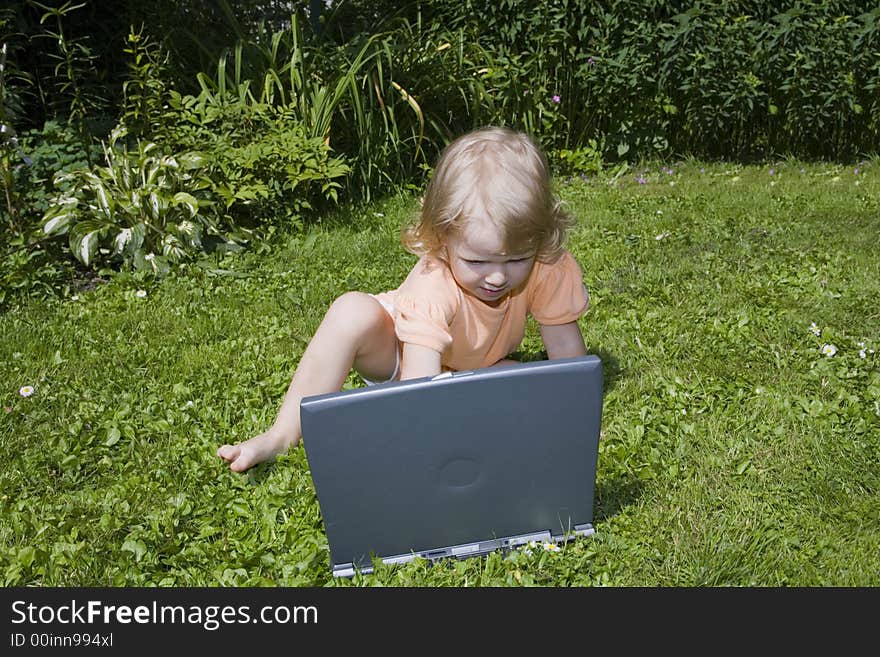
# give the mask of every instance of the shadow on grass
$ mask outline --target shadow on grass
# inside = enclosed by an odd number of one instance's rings
[[[602,348],[594,349],[587,352],[591,355],[598,356],[602,363],[604,391],[605,394],[612,390],[617,381],[622,375],[622,371],[618,359],[610,352]],[[511,354],[510,358],[524,363],[544,360],[548,360],[548,356],[546,351],[516,351]]]
[[[610,352],[605,349],[599,348],[594,348],[590,353],[599,357],[602,363],[604,391],[605,395],[612,390],[616,384],[618,379],[622,376],[622,371],[618,359]]]
[[[595,503],[594,524],[608,519],[618,514],[620,510],[633,504],[641,496],[644,486],[643,482],[634,476],[616,477],[608,481],[599,481],[596,486],[595,493]]]

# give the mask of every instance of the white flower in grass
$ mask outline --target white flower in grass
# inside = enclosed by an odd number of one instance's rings
[[[555,543],[551,542],[546,542],[542,545],[545,551],[554,552],[558,552],[562,549]]]
[[[815,322],[812,322],[810,326],[810,330],[814,335],[819,336],[821,335],[821,330]]]
[[[147,295],[147,291],[145,290],[139,290],[135,292],[137,298],[145,298]]]
[[[34,387],[29,385],[24,385],[26,386],[21,387],[19,391],[20,395],[24,397],[30,397],[34,392]]]
[[[72,300],[70,301],[77,301],[79,300],[79,296],[77,295],[72,295],[70,299]]]
[[[665,238],[670,236],[671,233],[667,231],[664,232],[659,234],[655,236],[655,240],[658,241],[665,239]]]
[[[865,359],[867,356],[866,350],[865,349],[861,349],[859,352],[859,356],[860,358]]]
[[[832,344],[824,344],[821,348],[821,352],[825,355],[829,357],[834,356],[837,352],[837,347]]]
[[[144,257],[146,261],[151,262],[155,259],[156,255],[153,253],[149,253],[144,256]]]

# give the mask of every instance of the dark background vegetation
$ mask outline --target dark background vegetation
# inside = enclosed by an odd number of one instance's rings
[[[0,7],[0,40],[6,52],[0,95],[0,232],[0,304],[18,296],[76,290],[72,281],[110,275],[122,267],[162,276],[197,257],[252,247],[279,231],[300,230],[327,206],[381,197],[402,187],[420,188],[441,148],[461,132],[490,123],[522,128],[538,137],[559,174],[590,176],[606,168],[645,160],[687,157],[744,162],[782,157],[851,161],[874,154],[880,133],[880,9],[872,2],[779,1],[678,2],[659,0],[452,1],[397,2],[360,0],[284,2],[280,0],[123,2],[24,0]]]

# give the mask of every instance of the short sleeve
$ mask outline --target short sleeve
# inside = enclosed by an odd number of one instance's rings
[[[533,279],[530,283],[529,312],[540,325],[558,325],[575,321],[585,312],[589,305],[589,296],[583,283],[581,268],[568,251],[563,251],[562,255],[553,263],[537,263],[533,272]]]
[[[449,331],[449,326],[444,309],[441,305],[422,298],[417,298],[398,292],[394,298],[394,320],[397,337],[402,342],[421,345],[437,351],[441,353],[452,344],[452,337]]]
[[[443,353],[453,342],[450,326],[458,308],[458,295],[456,283],[444,262],[432,257],[427,256],[420,259],[401,286],[393,294],[393,312],[396,334],[401,342],[421,345]]]

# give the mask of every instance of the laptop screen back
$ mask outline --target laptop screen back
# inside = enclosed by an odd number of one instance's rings
[[[430,557],[452,546],[473,545],[482,541],[547,532],[556,537],[591,523],[602,406],[602,373],[599,358],[588,356],[455,373],[305,398],[301,404],[303,440],[326,531],[334,569],[356,566],[369,570],[372,555],[384,558],[415,554]]]

